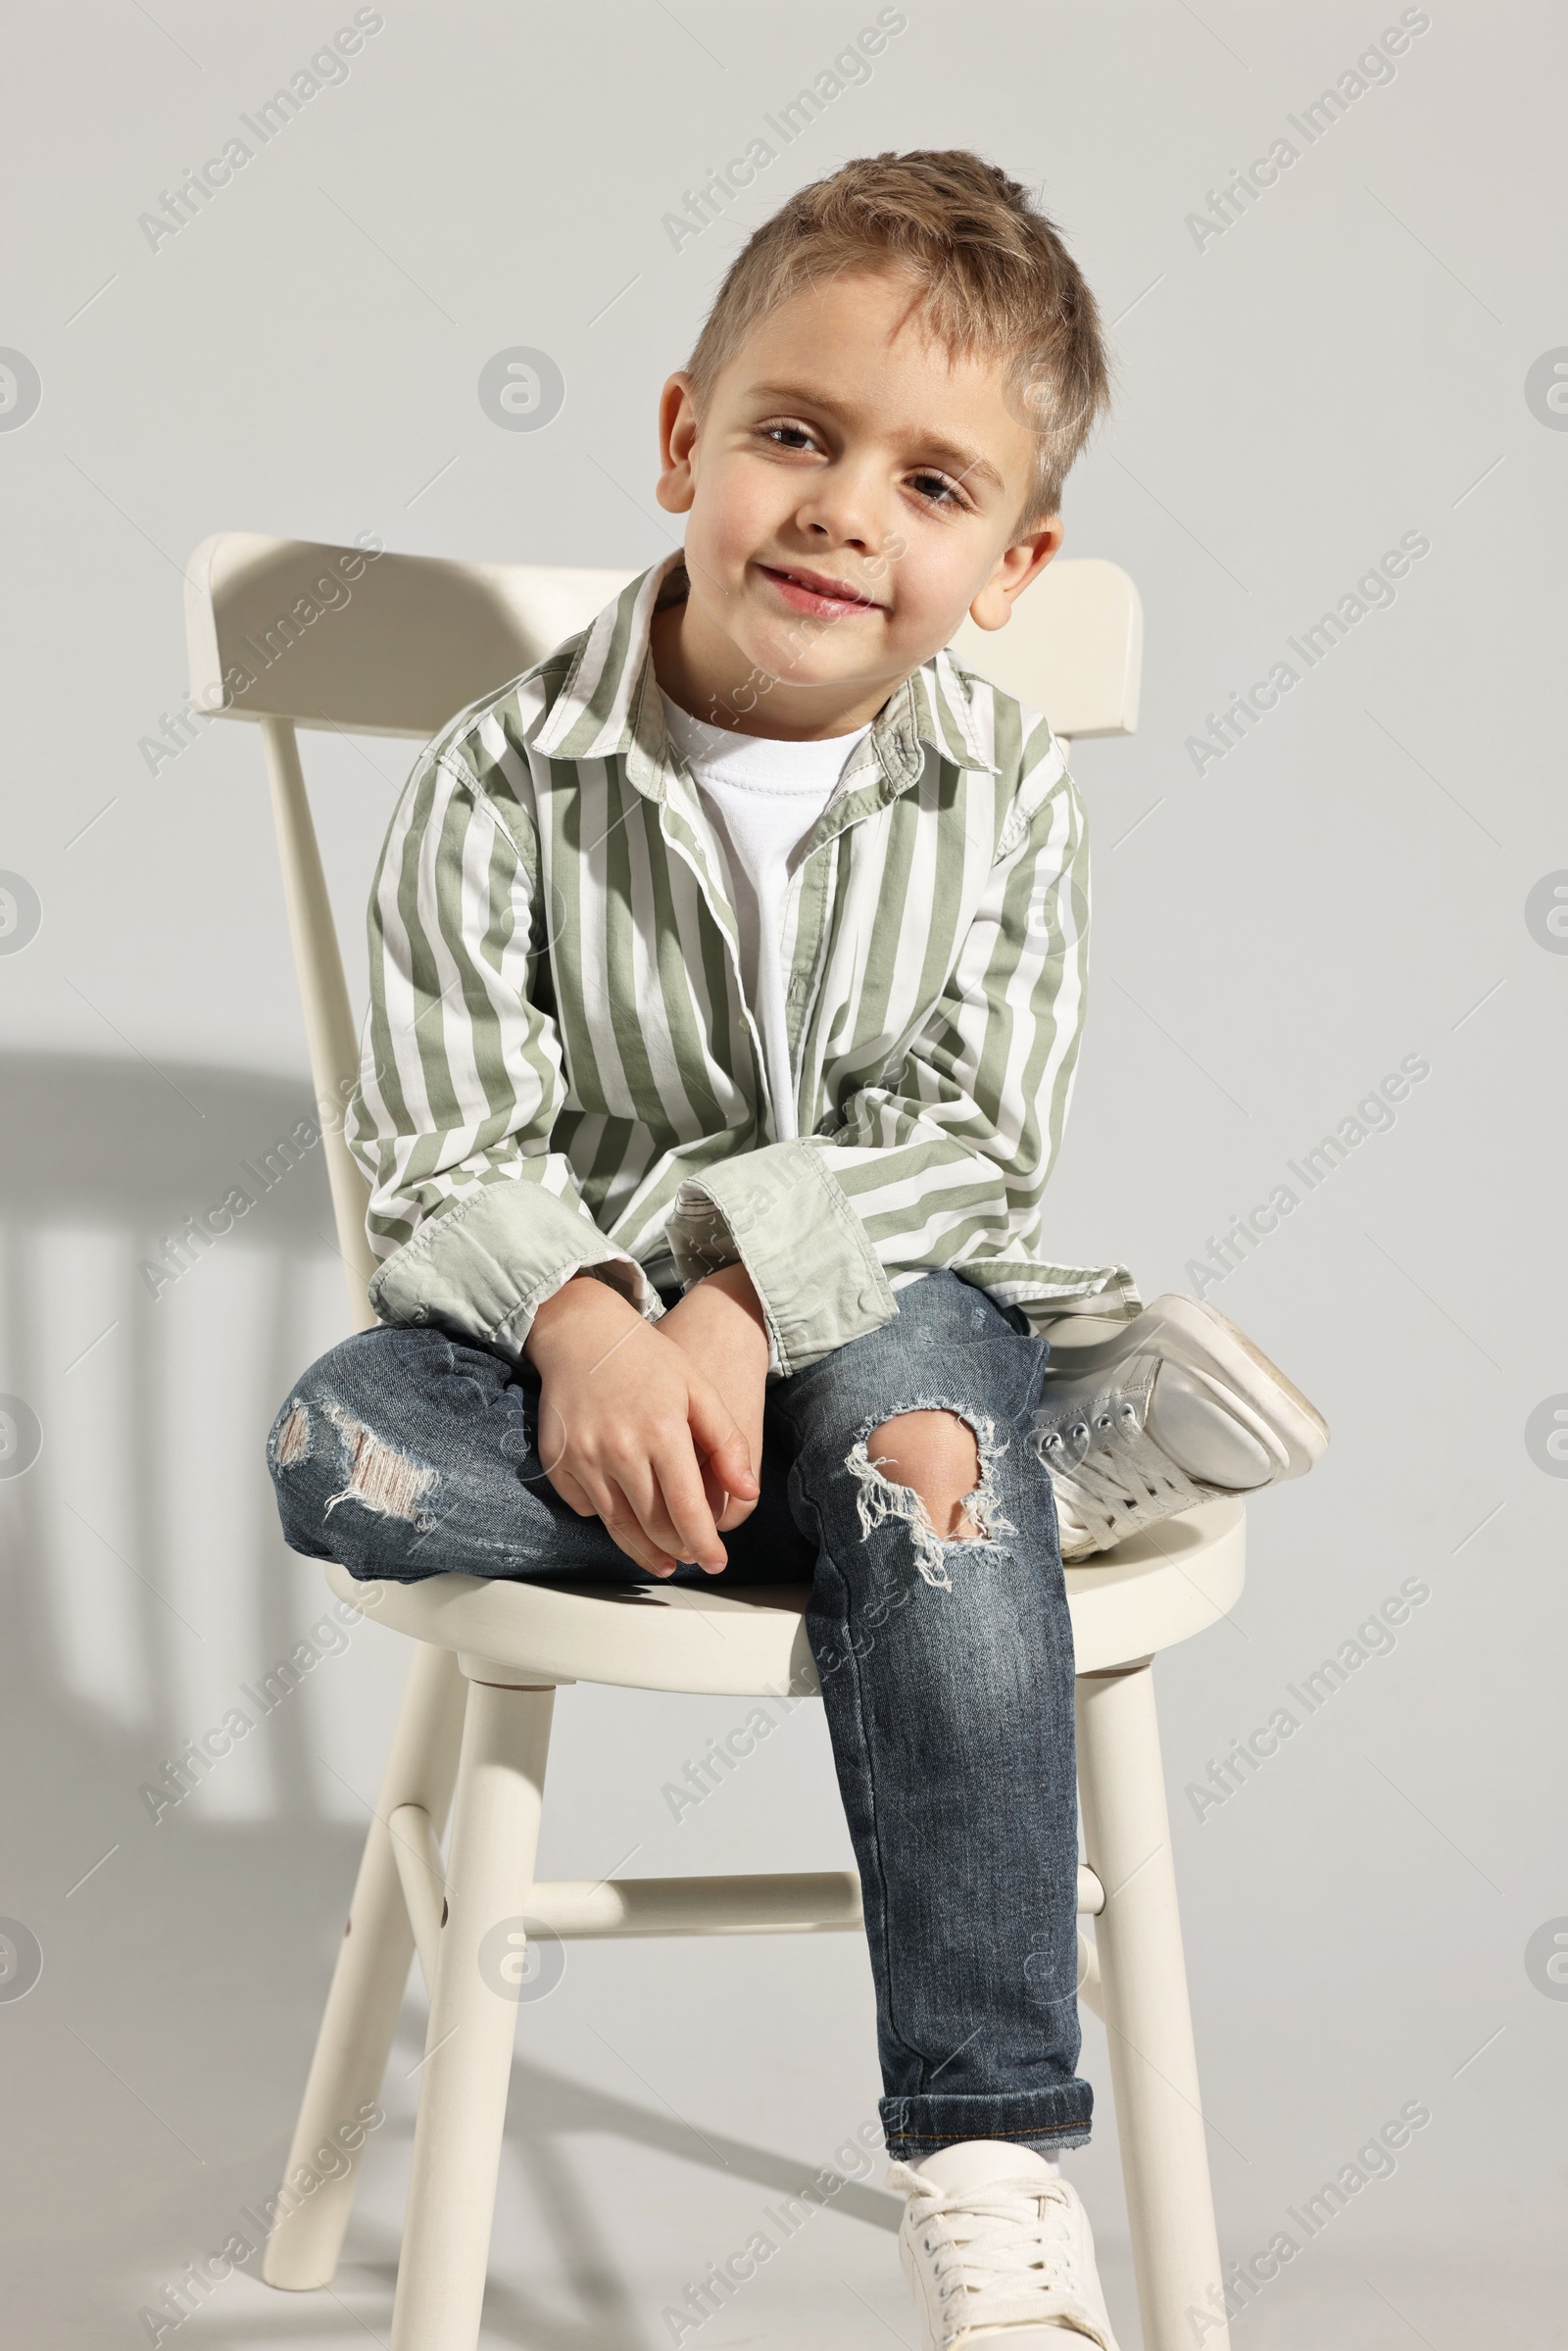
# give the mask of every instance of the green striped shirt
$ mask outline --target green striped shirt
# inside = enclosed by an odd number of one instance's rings
[[[760,1034],[743,993],[738,933],[722,845],[666,732],[648,644],[653,612],[687,589],[678,554],[632,582],[593,624],[517,680],[461,714],[421,756],[391,822],[368,911],[371,1000],[347,1139],[371,1187],[372,1303],[383,1322],[432,1324],[518,1355],[538,1304],[583,1268],[616,1284],[650,1320],[664,1311],[656,1289],[742,1260],[767,1316],[772,1376],[788,1376],[895,1315],[899,1288],[944,1266],[1040,1323],[1074,1307],[1125,1316],[1140,1302],[1125,1268],[1060,1266],[1041,1252],[1042,1200],[1068,1107],[1085,1004],[1089,872],[1083,808],[1047,721],[940,653],[893,692],[791,862],[783,936],[796,1139],[779,1140]]]

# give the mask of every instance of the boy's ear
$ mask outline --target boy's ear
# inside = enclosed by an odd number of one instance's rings
[[[695,493],[695,451],[698,434],[698,420],[690,374],[682,370],[668,377],[661,397],[659,418],[662,469],[656,492],[660,506],[672,513],[686,513],[693,507]]]
[[[1065,529],[1059,514],[1042,521],[1005,551],[996,568],[970,606],[970,615],[981,629],[998,630],[1009,620],[1015,600],[1053,559],[1062,544]]]

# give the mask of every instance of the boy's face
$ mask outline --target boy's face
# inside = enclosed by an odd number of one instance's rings
[[[660,682],[690,710],[744,732],[805,738],[847,732],[873,716],[892,690],[951,638],[967,612],[988,629],[1004,625],[1014,599],[1061,544],[1058,517],[1014,536],[1033,479],[1035,438],[1009,408],[1001,368],[990,359],[952,360],[911,313],[914,292],[906,276],[860,273],[801,294],[760,321],[717,377],[699,422],[686,374],[671,376],[662,396],[661,505],[688,516],[685,544],[690,599],[657,616],[653,644]]]

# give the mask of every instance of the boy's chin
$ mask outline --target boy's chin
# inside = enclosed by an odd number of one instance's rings
[[[755,665],[756,672],[773,679],[769,694],[775,710],[787,714],[793,703],[800,703],[809,696],[857,697],[876,691],[891,691],[891,683],[879,675],[871,675],[852,667],[811,667],[783,656],[776,666],[759,660]]]
[[[906,675],[905,666],[894,667],[886,641],[872,642],[869,628],[856,620],[796,622],[793,629],[761,628],[727,632],[753,672],[776,679],[779,690],[849,690],[871,687],[884,677]]]

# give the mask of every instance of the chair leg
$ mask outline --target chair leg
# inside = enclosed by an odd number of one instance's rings
[[[533,1882],[554,1690],[510,1688],[474,1681],[469,1689],[447,1873],[449,1913],[440,1939],[392,2329],[392,2351],[474,2351],[479,2331],[516,2021],[516,1997],[508,1991],[486,1938],[505,1921],[521,1919]]]
[[[283,2202],[291,2206],[269,2237],[262,2276],[272,2286],[302,2291],[325,2286],[334,2274],[359,2176],[360,2151],[344,2147],[379,2091],[408,1976],[414,1941],[387,1826],[397,1804],[417,1802],[429,1812],[439,1834],[446,1821],[457,1766],[466,1690],[454,1654],[419,1643],[416,1648],[372,1824],[368,1837],[285,2172]],[[346,2173],[323,2179],[320,2155],[329,2148],[349,2159]],[[302,2165],[318,2186],[289,2185]]]
[[[1102,1993],[1146,2351],[1228,2351],[1229,2338],[1179,1919],[1152,1672],[1147,1664],[1127,1671],[1082,1677],[1077,1684],[1078,1755],[1087,1858],[1105,1887],[1105,1905],[1096,1924]]]

